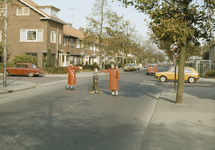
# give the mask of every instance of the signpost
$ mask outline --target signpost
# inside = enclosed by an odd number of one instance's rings
[[[180,54],[180,49],[177,43],[175,43],[170,46],[170,51],[172,52],[174,60],[174,66],[175,70],[174,81],[174,93],[176,93],[176,78],[177,66],[177,62],[176,57],[177,59],[179,52]]]

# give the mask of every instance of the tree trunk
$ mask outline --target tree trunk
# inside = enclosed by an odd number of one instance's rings
[[[178,78],[178,84],[176,98],[176,103],[182,104],[183,103],[183,99],[184,85],[184,71],[185,61],[186,49],[187,39],[188,38],[184,37],[183,42],[184,45],[181,47],[180,58],[179,63]]]

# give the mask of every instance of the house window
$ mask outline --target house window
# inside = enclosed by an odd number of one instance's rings
[[[72,38],[70,38],[70,46],[73,47],[74,47],[75,40]]]
[[[43,30],[31,29],[25,30],[21,29],[23,30],[20,30],[20,42],[43,42]]]
[[[80,48],[80,40],[76,39],[76,48]]]
[[[67,37],[63,36],[63,46],[66,46],[66,38]]]
[[[26,7],[20,7],[22,8],[17,8],[16,13],[17,16],[23,16],[30,15],[30,8]]]
[[[59,44],[61,44],[61,32],[59,35]]]
[[[33,31],[27,31],[27,40],[29,40],[33,41],[34,40],[35,42],[36,38],[36,32],[38,31],[35,30]]]
[[[67,46],[69,46],[69,38],[67,36]]]
[[[35,57],[36,59],[37,57],[37,53],[26,53],[26,55],[30,55]]]
[[[56,32],[55,31],[51,31],[50,38],[50,42],[52,43],[56,43]]]
[[[91,43],[90,46],[90,50],[94,49],[93,48]]]

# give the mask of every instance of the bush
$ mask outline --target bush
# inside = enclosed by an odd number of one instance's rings
[[[7,67],[14,67],[16,65],[12,63],[7,63]],[[0,63],[0,72],[2,72],[2,69],[4,65],[3,63]]]
[[[211,70],[213,71],[208,71],[205,73],[205,77],[215,77],[215,70]]]
[[[44,67],[40,68],[43,69],[45,73],[52,74],[67,74],[67,67]],[[77,73],[79,70],[76,70]]]
[[[98,68],[99,71],[100,69],[97,63],[92,64],[94,65],[87,65],[83,66],[83,69],[87,69],[90,70],[88,69],[93,70],[94,68]]]
[[[16,56],[14,57],[12,61],[14,64],[19,63],[31,63],[36,65],[37,67],[38,63],[38,60],[33,56],[24,54],[20,54],[22,55]]]
[[[48,47],[47,55],[47,59],[45,63],[45,67],[54,67],[55,66],[54,61],[52,55],[51,49],[49,48]]]

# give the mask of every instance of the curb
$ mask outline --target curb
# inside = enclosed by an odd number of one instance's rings
[[[16,92],[26,90],[35,88],[37,85],[37,84],[32,83],[29,85],[22,85],[21,87],[19,86],[7,87],[4,89],[5,88],[1,89],[0,90],[0,95],[5,94]],[[19,88],[16,88],[17,87]]]

